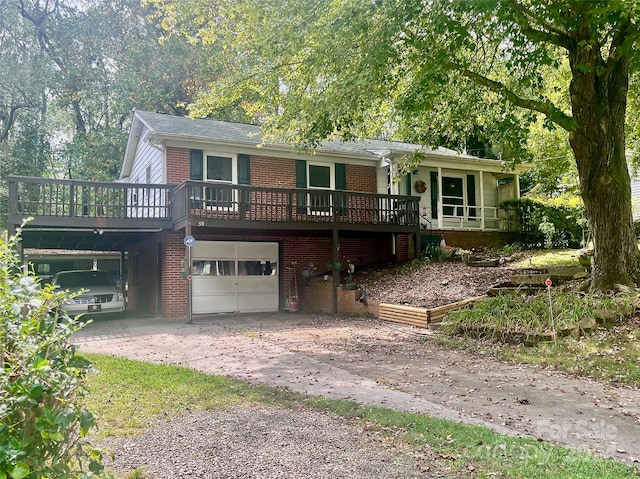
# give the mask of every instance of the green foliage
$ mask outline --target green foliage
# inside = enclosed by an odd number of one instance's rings
[[[45,478],[52,479],[97,477],[102,470],[101,453],[90,445],[85,436],[96,423],[96,417],[81,404],[87,392],[85,379],[92,366],[75,355],[75,347],[70,344],[71,333],[80,325],[58,309],[65,294],[55,292],[48,286],[43,290],[35,277],[21,270],[13,252],[16,240],[12,239],[7,243],[0,243],[0,332],[2,336],[0,363],[0,478],[20,479]]]
[[[439,262],[443,260],[444,256],[443,251],[439,244],[431,242],[427,243],[423,250],[422,254],[425,258],[435,262]]]
[[[361,1],[305,0],[270,2],[259,0],[177,0],[154,0],[165,16],[164,26],[171,32],[185,33],[192,41],[223,45],[229,75],[211,83],[190,112],[201,117],[226,105],[239,104],[262,125],[267,142],[276,139],[312,147],[325,140],[375,136],[412,141],[424,145],[443,145],[489,151],[510,166],[539,154],[541,166],[549,167],[538,179],[546,179],[539,192],[548,195],[555,186],[574,192],[578,183],[589,214],[596,248],[607,246],[607,254],[595,255],[594,290],[606,290],[637,277],[639,256],[627,239],[631,233],[627,213],[630,209],[624,133],[629,79],[639,68],[640,52],[637,48],[640,6],[637,2],[488,0],[401,2],[394,0]],[[534,151],[529,140],[535,134],[547,143],[546,148]],[[569,163],[568,145],[572,148],[577,175],[566,174]],[[554,237],[554,244],[565,241],[572,245],[574,237]],[[558,234],[562,234],[554,218],[546,214]],[[538,230],[536,225],[537,242],[544,243],[544,234]],[[637,139],[637,124],[628,128]],[[622,241],[611,241],[612,230]],[[401,160],[410,163],[413,154]]]
[[[528,246],[550,248],[554,247],[565,248],[570,247],[575,248],[581,246],[586,236],[585,232],[584,211],[582,207],[568,204],[556,205],[549,202],[545,203],[528,198],[522,198],[505,201],[499,206],[507,212],[508,216],[516,222],[519,232],[524,235],[523,242]]]
[[[632,298],[628,297],[611,298],[594,296],[572,291],[564,292],[555,288],[552,292],[552,309],[550,309],[548,293],[544,290],[539,293],[528,296],[507,294],[495,296],[476,303],[472,307],[448,312],[444,330],[453,333],[468,331],[483,334],[496,340],[502,341],[511,333],[527,333],[532,334],[552,331],[554,327],[558,329],[577,325],[584,318],[595,318],[594,310],[605,309],[614,309],[622,311],[631,311]]]

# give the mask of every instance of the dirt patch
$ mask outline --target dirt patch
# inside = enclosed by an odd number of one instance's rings
[[[507,282],[511,277],[515,270],[507,265],[494,267],[482,267],[466,266],[459,262],[447,261],[440,263],[424,264],[419,266],[399,265],[388,268],[380,269],[375,268],[364,270],[356,275],[356,282],[363,287],[369,300],[381,302],[427,308],[431,308],[459,301],[484,294],[493,286]]]

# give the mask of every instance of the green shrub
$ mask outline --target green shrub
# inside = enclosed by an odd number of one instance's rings
[[[70,342],[71,333],[80,326],[58,308],[66,295],[55,291],[49,286],[42,288],[34,276],[22,271],[14,254],[16,239],[12,238],[8,243],[0,239],[0,332],[2,339],[0,346],[0,479],[39,479],[86,478],[97,477],[102,471],[102,455],[86,440],[86,434],[95,425],[96,417],[82,406],[82,399],[87,393],[85,378],[92,365],[76,356],[75,348]]]
[[[582,246],[583,240],[587,236],[585,216],[583,207],[567,203],[561,204],[546,203],[528,198],[521,198],[506,201],[500,204],[500,208],[505,212],[515,225],[515,229],[522,234],[524,244],[530,247],[559,248],[577,248]]]
[[[552,331],[554,327],[559,329],[575,326],[584,318],[595,318],[595,310],[633,311],[634,296],[622,295],[615,297],[602,297],[586,294],[576,291],[564,291],[554,288],[552,294],[552,305],[550,309],[549,294],[543,289],[535,294],[509,294],[499,295],[474,303],[472,307],[450,311],[447,315],[447,320],[443,324],[442,331],[451,334],[465,333],[465,331],[482,332],[485,337],[501,342],[505,335],[512,333],[540,333]]]

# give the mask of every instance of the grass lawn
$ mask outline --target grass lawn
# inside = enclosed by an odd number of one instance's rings
[[[578,257],[580,250],[576,249],[542,249],[538,250],[527,250],[520,253],[521,258],[513,263],[512,266],[517,267],[534,267],[557,266],[570,266],[579,265]]]
[[[85,355],[95,366],[99,373],[89,377],[90,394],[87,399],[88,407],[99,415],[100,435],[104,437],[141,433],[148,425],[168,420],[194,409],[211,409],[230,410],[258,405],[297,409],[317,410],[346,417],[364,434],[374,432],[385,436],[390,443],[402,451],[427,458],[435,475],[444,474],[449,477],[554,478],[619,478],[640,477],[635,469],[601,457],[532,440],[503,436],[481,427],[464,425],[420,415],[373,407],[362,407],[352,402],[309,397],[283,389],[249,385],[243,382],[197,372],[189,369],[165,365],[155,365],[100,355]]]

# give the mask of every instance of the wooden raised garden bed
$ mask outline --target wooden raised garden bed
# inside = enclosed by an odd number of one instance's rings
[[[379,308],[379,319],[419,327],[427,328],[429,324],[441,322],[448,311],[460,308],[487,297],[487,295],[467,299],[457,302],[429,309],[409,306],[384,303],[380,303]]]

